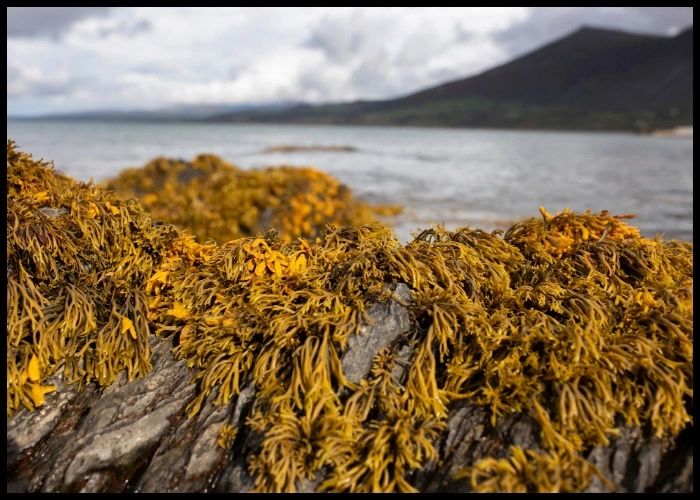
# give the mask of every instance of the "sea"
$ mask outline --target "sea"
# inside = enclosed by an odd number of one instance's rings
[[[370,203],[403,205],[404,213],[391,219],[397,238],[404,244],[421,231],[440,224],[450,230],[468,226],[485,230],[506,229],[523,218],[538,217],[541,205],[553,214],[567,208],[578,212],[607,210],[612,214],[636,214],[628,223],[636,225],[644,236],[693,241],[693,137],[659,137],[626,133],[597,133],[428,128],[199,123],[163,123],[100,121],[23,120],[7,119],[7,138],[15,141],[20,151],[31,153],[34,158],[53,162],[56,169],[82,181],[103,182],[128,167],[140,167],[158,156],[190,160],[202,153],[214,154],[244,170],[283,165],[314,167],[335,177],[351,189],[355,197]],[[284,152],[265,152],[269,148],[284,145],[310,147],[342,146],[348,150],[338,151],[318,149]]]

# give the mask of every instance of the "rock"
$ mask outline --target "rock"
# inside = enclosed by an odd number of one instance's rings
[[[153,370],[143,378],[127,383],[123,371],[116,383],[99,392],[93,383],[79,394],[74,387],[60,388],[47,406],[31,414],[21,411],[8,420],[8,472],[14,464],[19,475],[26,477],[28,491],[56,492],[69,491],[110,491],[117,483],[124,489],[134,473],[134,466],[153,453],[161,440],[172,430],[172,425],[184,417],[184,408],[194,396],[195,387],[188,383],[192,374],[185,370],[184,361],[175,362],[168,342],[154,341]],[[27,439],[27,428],[42,430],[29,434],[33,438]],[[17,462],[10,462],[10,455],[17,458]],[[61,400],[56,406],[53,399]]]
[[[48,217],[53,218],[58,218],[63,217],[69,214],[69,210],[65,208],[61,207],[56,209],[47,207],[43,207],[38,210]]]
[[[373,358],[380,348],[387,348],[400,336],[408,332],[410,327],[410,319],[407,309],[393,298],[386,304],[377,303],[370,307],[367,314],[372,323],[362,327],[359,335],[348,337],[347,350],[341,360],[342,367],[344,375],[348,381],[357,384],[370,373]],[[406,284],[399,284],[392,291],[402,302],[406,303],[410,302],[410,292]]]
[[[259,449],[263,437],[245,427],[245,420],[256,398],[255,388],[249,382],[227,405],[215,406],[216,391],[210,394],[200,413],[191,419],[186,416],[185,407],[195,396],[195,386],[189,383],[194,373],[173,358],[171,341],[153,338],[153,371],[146,376],[127,384],[123,372],[115,384],[99,391],[93,383],[80,392],[73,386],[66,386],[58,375],[50,382],[60,386],[58,391],[49,396],[45,407],[31,414],[22,408],[9,418],[7,432],[8,492],[246,492],[254,489],[254,478],[247,473],[247,459]],[[518,445],[525,449],[539,450],[539,424],[524,413],[507,415],[492,426],[487,408],[462,400],[451,406],[445,427],[436,444],[439,461],[430,461],[407,478],[412,486],[425,493],[466,492],[471,490],[469,479],[454,479],[455,472],[485,457],[504,457],[510,445]],[[693,432],[692,425],[675,438],[660,439],[646,434],[641,428],[623,425],[621,435],[611,440],[610,446],[593,448],[586,456],[622,492],[692,492]],[[370,361],[379,348],[386,347],[410,329],[408,309],[393,298],[385,304],[375,304],[368,312],[374,322],[348,343],[349,348],[342,361],[344,371],[357,382],[368,373]],[[222,425],[232,425],[238,429],[232,446],[227,451],[216,444]],[[324,478],[321,473],[299,485],[298,491],[314,491]],[[393,292],[404,304],[410,300],[407,286],[399,284]],[[599,479],[594,478],[585,492],[608,491]]]

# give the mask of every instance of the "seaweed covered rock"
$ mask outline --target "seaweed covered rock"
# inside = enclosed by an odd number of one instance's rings
[[[130,380],[148,373],[151,369],[145,281],[166,253],[166,246],[179,235],[173,227],[153,227],[150,217],[137,202],[118,199],[98,187],[74,181],[54,172],[49,164],[32,160],[31,155],[19,152],[13,141],[8,141],[7,150],[7,305],[7,334],[8,416],[22,405],[30,410],[44,404],[45,394],[56,389],[43,383],[60,369],[65,380],[82,385],[93,380],[102,386],[111,384],[121,370],[126,370]]]
[[[565,212],[522,221],[503,234],[465,228],[424,230],[404,247],[381,223],[348,227],[328,225],[316,239],[282,237],[275,231],[204,246],[187,234],[167,226],[154,226],[134,201],[129,216],[144,223],[107,226],[122,236],[104,236],[106,250],[91,241],[125,203],[98,188],[49,182],[44,196],[33,191],[8,198],[8,235],[26,234],[33,243],[39,222],[64,239],[62,249],[80,244],[81,256],[115,254],[87,269],[53,248],[40,257],[20,237],[8,250],[8,326],[8,378],[16,381],[17,404],[11,410],[8,383],[8,491],[31,491],[692,491],[692,243],[644,238],[619,215]],[[8,165],[31,166],[47,178],[54,173],[8,145]],[[137,357],[126,342],[142,338],[152,371],[132,369]],[[108,366],[109,379],[100,379],[101,370],[62,378],[69,366]],[[87,292],[91,293],[74,314],[60,316],[75,300],[62,290]],[[71,191],[97,205],[73,214]],[[31,395],[53,384],[37,413]],[[41,209],[65,211],[65,219],[40,219]],[[125,268],[124,255],[108,246],[116,237],[131,258]]]
[[[179,325],[176,354],[201,370],[196,376],[201,391],[189,408],[195,415],[215,388],[219,389],[215,403],[224,403],[240,392],[242,383],[251,378],[258,394],[247,424],[264,438],[248,465],[259,491],[292,491],[324,472],[318,489],[333,491],[414,491],[407,478],[426,461],[439,459],[433,442],[443,430],[451,406],[464,399],[488,407],[491,427],[510,414],[527,412],[540,429],[543,452],[514,448],[510,463],[489,457],[457,473],[469,476],[474,489],[582,489],[600,472],[582,457],[594,446],[607,446],[623,425],[641,426],[657,438],[678,435],[692,420],[692,253],[689,245],[641,238],[620,219],[604,214],[573,214],[567,211],[551,220],[533,219],[512,227],[503,238],[466,228],[451,232],[441,228],[425,231],[404,248],[380,225],[330,230],[313,245],[302,239],[288,244],[274,235],[223,244],[207,265],[197,267],[195,278],[183,268],[171,271],[175,280],[189,285],[159,290],[160,312],[151,320],[168,328]],[[367,304],[387,300],[387,284],[407,283],[414,322],[410,330],[376,351],[369,374],[357,383],[348,380],[342,363],[350,338],[360,333]],[[554,484],[538,471],[577,470],[570,480]],[[544,245],[555,235],[571,234],[572,244],[566,248]],[[583,228],[595,236],[600,225],[614,227],[598,240],[581,236],[573,228]],[[531,465],[512,477],[491,481],[490,476],[521,470],[525,462]],[[184,313],[178,318],[167,312],[177,307]],[[396,374],[397,363],[406,368]]]
[[[199,155],[191,162],[162,158],[155,159],[142,168],[128,168],[106,184],[124,198],[136,197],[156,220],[162,220],[188,230],[202,241],[211,238],[221,243],[245,236],[253,236],[274,226],[287,241],[298,236],[313,237],[321,235],[326,224],[345,226],[361,225],[371,222],[375,217],[400,211],[399,207],[380,206],[374,207],[353,198],[351,190],[329,175],[309,167],[300,168],[287,166],[271,167],[255,170],[241,170],[213,155]]]

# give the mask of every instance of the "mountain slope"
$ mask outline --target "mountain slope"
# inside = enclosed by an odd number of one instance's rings
[[[438,99],[453,98],[468,95],[476,95],[487,98],[516,101],[529,104],[552,105],[570,104],[579,101],[581,95],[586,95],[589,105],[596,105],[599,93],[586,92],[587,83],[620,71],[624,71],[638,63],[659,44],[660,38],[589,28],[583,28],[566,37],[508,63],[471,78],[463,79],[420,92],[395,101],[394,104],[410,104]]]
[[[472,77],[447,83],[396,99],[315,106],[300,106],[280,111],[255,111],[223,114],[215,118],[220,121],[451,126],[475,126],[521,128],[618,129],[692,124],[693,91],[693,27],[672,38],[628,33],[604,29],[584,27],[569,35],[505,64]]]

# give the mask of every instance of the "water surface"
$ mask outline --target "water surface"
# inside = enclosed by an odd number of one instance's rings
[[[648,237],[663,232],[666,239],[693,240],[693,139],[666,138],[617,133],[580,133],[421,128],[115,122],[7,120],[8,138],[17,141],[20,150],[32,153],[35,159],[53,160],[57,169],[79,180],[99,182],[116,175],[123,168],[141,166],[160,155],[190,160],[200,153],[212,153],[243,169],[277,165],[311,166],[331,174],[351,188],[356,197],[375,203],[402,204],[407,211],[395,222],[396,234],[402,242],[409,241],[412,232],[442,223],[450,230],[465,226],[490,230],[506,227],[524,217],[539,216],[538,207],[545,206],[552,214],[566,207],[576,211],[608,209],[612,214],[637,214],[631,221]],[[355,152],[309,151],[265,153],[265,148],[287,144],[307,146],[352,146]]]

